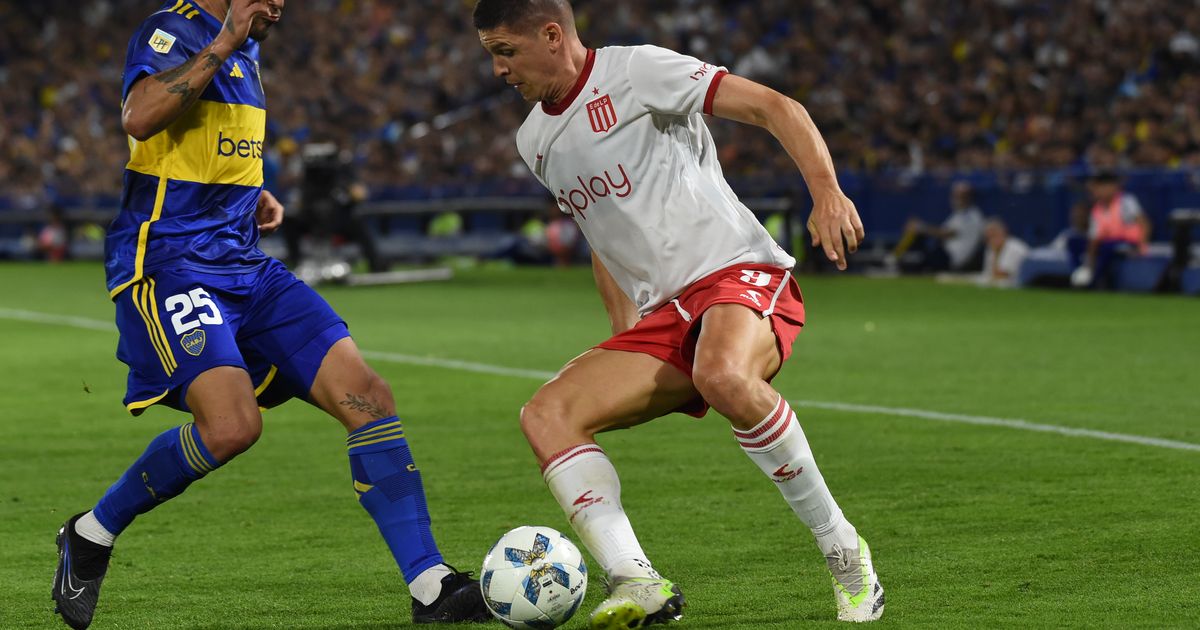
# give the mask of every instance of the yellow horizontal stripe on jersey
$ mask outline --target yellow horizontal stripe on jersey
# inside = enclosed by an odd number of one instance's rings
[[[266,114],[264,109],[248,105],[199,100],[165,130],[144,141],[131,141],[131,157],[125,168],[148,175],[211,185],[239,185],[256,187],[263,185],[263,160]]]

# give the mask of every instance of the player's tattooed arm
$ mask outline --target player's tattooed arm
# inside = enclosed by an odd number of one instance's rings
[[[163,130],[192,106],[210,82],[227,57],[211,45],[177,66],[139,80],[130,89],[123,106],[122,125],[128,134],[139,140],[145,140]]]
[[[143,78],[132,86],[123,104],[122,125],[127,133],[141,142],[164,130],[190,107],[209,84],[216,72],[235,51],[241,48],[250,34],[251,27],[255,19],[269,16],[270,11],[265,0],[231,0],[225,26],[209,45],[180,65],[153,75],[153,82]]]
[[[389,412],[378,401],[363,395],[346,393],[346,398],[338,404],[352,410],[368,414],[373,420],[377,420],[389,417],[393,414]]]
[[[180,99],[180,106],[184,111],[198,98],[199,90],[190,86],[190,79],[184,78],[190,69],[195,66],[201,55],[196,55],[177,67],[153,76],[156,81],[170,85],[167,89],[168,93],[177,95]],[[223,62],[215,53],[203,53],[202,69],[207,70],[220,67]]]

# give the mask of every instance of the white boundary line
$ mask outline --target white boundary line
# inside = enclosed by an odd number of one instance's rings
[[[792,400],[792,406],[843,412],[893,416],[980,426],[987,426],[1046,433],[1178,450],[1200,452],[1200,444],[1143,436],[1032,422],[1025,420],[947,413],[927,410],[806,400]],[[550,380],[556,373],[547,371],[516,368],[473,362],[388,352],[362,350],[363,357],[373,360],[543,381]],[[81,317],[58,315],[0,307],[0,319],[5,319],[94,330],[115,331],[115,325],[109,322]]]

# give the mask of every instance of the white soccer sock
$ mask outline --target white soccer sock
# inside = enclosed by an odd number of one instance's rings
[[[75,532],[85,539],[100,545],[111,547],[114,546],[115,536],[102,526],[95,517],[91,510],[78,519],[75,524]]]
[[[806,438],[790,406],[781,396],[773,411],[759,424],[747,431],[734,431],[737,440],[747,454],[777,486],[784,498],[803,523],[812,531],[823,554],[829,554],[835,544],[850,549],[857,549],[857,532],[846,519],[829,491],[817,466]]]
[[[593,442],[576,446],[553,455],[543,466],[543,477],[580,539],[599,563],[610,578],[637,577],[660,577],[653,569],[638,541],[620,502],[620,483],[615,469],[602,449]]]
[[[425,570],[408,585],[411,596],[427,606],[437,599],[441,592],[441,581],[443,577],[450,574],[451,570],[444,564],[439,564]]]

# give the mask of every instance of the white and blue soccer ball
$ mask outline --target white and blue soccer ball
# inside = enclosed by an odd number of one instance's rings
[[[587,570],[579,549],[561,533],[549,527],[523,526],[504,534],[486,555],[481,572],[481,586],[484,598],[492,614],[511,628],[551,629],[560,626],[572,617],[584,599],[587,583]]]

